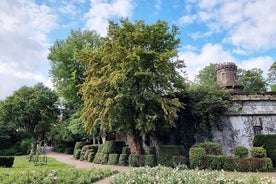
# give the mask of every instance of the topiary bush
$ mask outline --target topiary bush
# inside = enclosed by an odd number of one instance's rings
[[[248,149],[246,147],[242,146],[235,146],[234,149],[234,154],[235,156],[240,158],[244,158],[248,156]]]
[[[108,160],[108,164],[113,165],[117,165],[118,164],[119,154],[109,154]]]
[[[13,166],[14,161],[15,157],[13,156],[0,156],[0,168],[3,167],[9,167],[9,168]]]
[[[146,155],[144,156],[145,162],[145,166],[153,167],[156,166],[156,159],[154,155]]]
[[[233,157],[226,157],[224,158],[223,159],[223,170],[230,171],[234,171],[236,168],[237,162],[237,158]]]
[[[199,143],[198,146],[204,148],[205,151],[207,155],[221,155],[222,153],[222,147],[219,143],[213,142],[201,142],[203,143]]]
[[[77,149],[79,150],[75,150],[74,154],[74,158],[78,160],[79,158],[80,160],[81,153],[81,149]]]
[[[262,147],[253,147],[251,150],[251,156],[254,157],[259,158],[263,158],[267,157],[267,155],[266,150]]]
[[[84,146],[88,143],[86,142],[76,142],[76,143],[74,147],[74,152],[73,156],[75,159],[79,159],[79,156],[78,158],[76,157],[78,153],[78,150],[81,150],[83,146]]]
[[[172,159],[174,167],[178,167],[180,165],[186,165],[186,157],[181,155],[179,156],[173,156]]]
[[[224,155],[207,155],[206,158],[205,162],[206,168],[207,169],[215,170],[219,170],[223,169],[223,165],[224,159],[225,158],[230,156]]]
[[[95,157],[94,158],[93,163],[100,164],[106,164],[108,161],[108,154],[102,153],[96,153]]]
[[[261,134],[262,135],[257,135],[254,137],[253,144],[254,147],[264,147],[264,148],[267,152],[267,156],[271,158],[273,163],[273,166],[276,167],[276,134],[269,134],[265,135]]]
[[[173,156],[179,156],[184,155],[184,150],[185,150],[184,146],[168,145],[161,145],[159,148],[157,157],[157,161],[158,165],[168,166],[170,167],[174,167],[174,163]]]
[[[130,148],[127,146],[126,146],[122,148],[122,154],[126,154],[129,155],[130,153]]]
[[[192,149],[191,147],[189,151],[190,167],[193,169],[197,168],[202,169],[204,169],[205,165],[204,160],[205,162],[206,156],[206,152],[204,148],[202,148],[192,147]]]
[[[130,154],[128,158],[129,167],[130,166],[137,167],[144,166],[144,156],[140,154]]]
[[[130,165],[128,163],[128,159],[129,155],[127,154],[120,154],[118,164],[121,165],[125,166]]]
[[[95,156],[95,152],[89,152],[88,154],[87,161],[89,162],[93,162]]]
[[[121,154],[122,150],[122,149],[125,145],[125,142],[123,141],[105,141],[103,145],[102,151],[100,152],[107,154],[114,153]]]

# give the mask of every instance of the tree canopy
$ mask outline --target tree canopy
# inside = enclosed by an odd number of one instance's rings
[[[212,87],[210,86],[216,87],[217,85],[216,79],[217,81],[216,74],[216,65],[218,64],[210,63],[210,65],[206,66],[202,69],[199,72],[196,76],[195,79],[196,79],[196,83],[200,85],[207,86]]]
[[[274,61],[274,62],[270,67],[268,75],[268,82],[271,83],[271,91],[276,92],[276,61]]]
[[[81,93],[83,97],[84,106],[81,118],[84,121],[86,130],[93,132],[98,128],[107,132],[112,131],[126,132],[132,134],[141,135],[153,132],[160,121],[166,126],[173,126],[178,112],[184,105],[174,95],[174,91],[181,91],[185,88],[184,84],[184,80],[176,70],[177,66],[183,66],[183,62],[177,59],[177,50],[180,40],[177,38],[178,30],[176,26],[169,27],[166,22],[161,21],[148,25],[142,21],[138,21],[133,24],[127,20],[121,20],[121,24],[117,24],[113,22],[109,22],[107,37],[103,45],[97,49],[90,51],[82,51],[79,57],[82,61],[88,65],[88,69],[85,73],[86,78],[81,88]]]

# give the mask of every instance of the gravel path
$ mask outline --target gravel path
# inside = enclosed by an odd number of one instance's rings
[[[75,160],[72,155],[65,154],[54,152],[50,149],[52,148],[47,148],[46,150],[46,154],[48,157],[52,157],[56,159],[57,161],[71,165],[75,166],[77,168],[86,168],[88,169],[93,167],[98,168],[108,168],[112,170],[116,170],[120,172],[118,173],[123,173],[131,171],[134,168],[130,167],[123,166],[109,165],[95,164],[90,162]],[[95,184],[108,184],[110,179],[110,177],[104,179],[94,183]]]

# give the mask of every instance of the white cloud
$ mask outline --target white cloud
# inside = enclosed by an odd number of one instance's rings
[[[108,25],[108,21],[109,19],[118,18],[123,18],[130,17],[132,13],[132,11],[134,7],[132,0],[113,0],[109,1],[105,0],[91,0],[91,8],[87,14],[85,16],[87,20],[85,27],[89,29],[92,29],[97,31],[98,33],[102,35],[106,35],[106,29]]]
[[[39,82],[47,82],[49,79],[47,74],[49,69],[49,65],[47,58],[49,43],[48,45],[47,34],[57,27],[56,21],[56,17],[48,6],[44,5],[39,5],[27,0],[16,0],[12,1],[6,0],[1,0],[0,7],[0,22],[1,26],[0,33],[0,99],[2,99],[9,95],[11,95],[13,91],[24,85],[33,85]]]

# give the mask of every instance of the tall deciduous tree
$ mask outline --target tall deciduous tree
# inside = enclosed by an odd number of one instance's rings
[[[267,90],[266,87],[267,84],[265,78],[264,80],[263,75],[262,77],[263,72],[261,69],[253,68],[255,69],[246,70],[242,69],[238,69],[237,76],[238,81],[239,83],[244,85],[244,87],[243,91],[248,92],[265,91]]]
[[[44,139],[46,134],[50,128],[50,124],[56,122],[58,118],[58,109],[56,104],[57,100],[56,94],[51,90],[40,83],[39,83],[33,87],[24,86],[15,92],[12,96],[8,97],[1,103],[0,110],[0,120],[10,126],[16,127],[16,131],[22,132],[39,139]]]
[[[112,131],[126,132],[133,135],[137,138],[149,134],[154,131],[161,121],[163,126],[174,126],[174,121],[177,117],[177,113],[183,106],[178,99],[174,95],[174,91],[182,91],[184,88],[184,80],[176,70],[177,66],[183,66],[183,62],[177,59],[177,48],[180,40],[176,38],[178,30],[175,25],[170,29],[167,23],[162,21],[158,21],[154,24],[148,25],[142,21],[138,21],[133,24],[127,20],[121,20],[121,25],[111,22],[109,24],[107,37],[104,43],[100,48],[93,51],[81,52],[80,57],[83,62],[90,65],[86,73],[86,78],[80,92],[83,96],[84,104],[83,112],[81,117],[85,124],[86,129],[93,132],[99,128],[107,132]]]
[[[212,87],[217,87],[216,74],[216,65],[218,64],[211,63],[210,65],[206,66],[202,69],[199,72],[197,76],[196,74],[196,80],[195,80],[197,84],[205,86],[210,86],[208,87],[214,86]]]
[[[276,92],[276,61],[274,61],[274,62],[270,67],[268,75],[268,80],[270,84],[271,82],[271,91]]]

